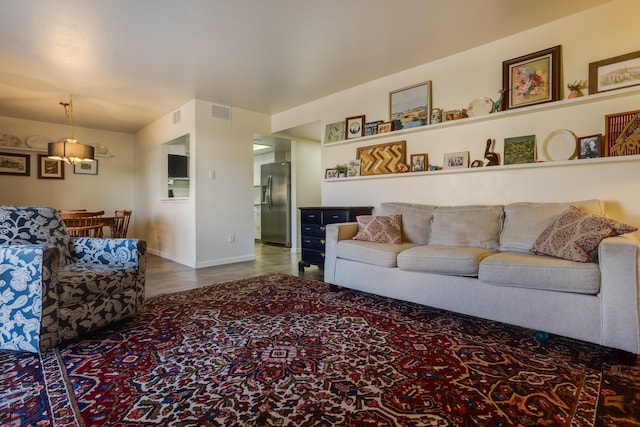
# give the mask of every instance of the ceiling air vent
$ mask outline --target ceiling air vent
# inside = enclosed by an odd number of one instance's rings
[[[223,120],[227,121],[231,121],[231,107],[223,105],[217,104],[212,104],[211,107],[211,116],[214,118]]]
[[[173,119],[173,124],[175,124],[179,123],[181,119],[181,115],[180,110],[178,110],[174,112],[172,117]]]

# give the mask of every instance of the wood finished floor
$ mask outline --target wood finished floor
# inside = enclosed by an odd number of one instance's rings
[[[192,289],[207,285],[278,272],[323,281],[323,270],[315,266],[306,268],[304,273],[298,273],[299,253],[291,253],[291,249],[264,244],[257,242],[255,248],[256,260],[218,266],[196,269],[147,253],[146,297]]]

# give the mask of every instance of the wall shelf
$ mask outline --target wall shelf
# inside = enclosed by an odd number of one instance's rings
[[[0,151],[26,152],[41,153],[47,153],[47,150],[37,149],[32,148],[23,146],[16,147],[10,146],[0,146]],[[108,154],[95,154],[95,157],[108,158],[110,158],[115,157],[111,154],[106,153]]]
[[[406,135],[459,126],[517,116],[530,114],[538,112],[549,111],[572,107],[578,105],[592,103],[604,100],[631,96],[640,94],[640,86],[631,87],[574,98],[539,104],[532,106],[507,110],[495,113],[449,121],[417,127],[390,132],[356,138],[328,143],[323,144],[323,147],[330,147],[356,143]]]

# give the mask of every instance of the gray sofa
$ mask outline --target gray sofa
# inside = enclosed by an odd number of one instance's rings
[[[383,203],[374,215],[402,214],[402,244],[393,244],[351,239],[359,229],[357,223],[329,224],[326,231],[325,281],[332,284],[551,333],[634,353],[640,355],[639,277],[638,244],[634,234],[605,238],[597,248],[597,260],[593,262],[577,262],[531,253],[530,249],[542,231],[570,206],[595,214],[604,215],[603,202],[595,200],[567,203],[516,203],[503,206],[455,206],[441,207],[403,203]]]

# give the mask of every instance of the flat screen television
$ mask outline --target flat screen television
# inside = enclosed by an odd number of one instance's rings
[[[168,154],[168,178],[188,178],[188,156],[171,154]]]

